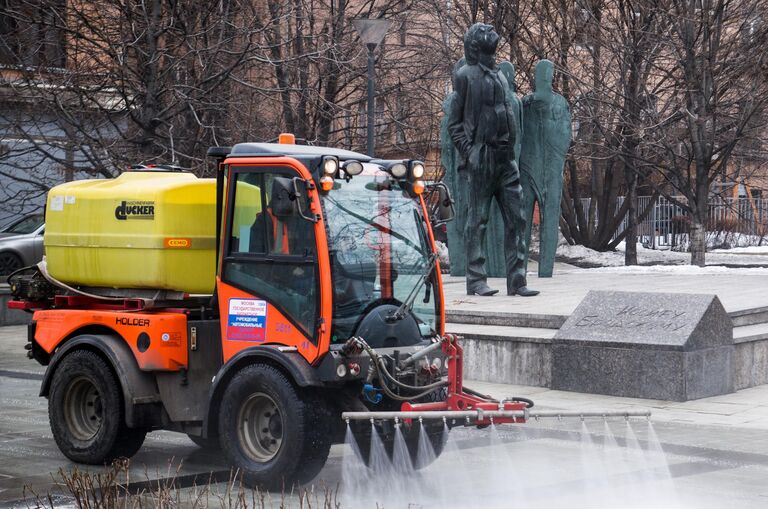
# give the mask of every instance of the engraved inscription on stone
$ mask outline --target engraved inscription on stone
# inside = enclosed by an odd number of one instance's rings
[[[594,314],[587,315],[579,319],[574,323],[574,327],[582,327],[603,328],[668,331],[677,331],[689,324],[685,318],[686,312],[663,308],[652,308],[637,306],[625,305],[613,313],[604,315]]]
[[[590,342],[602,344],[617,344],[654,345],[676,349],[721,343],[716,338],[730,336],[730,320],[716,296],[696,294],[647,293],[612,291],[590,291],[553,338],[558,342],[569,341]]]
[[[606,291],[590,291],[554,336],[552,346],[552,385],[553,389],[667,400],[682,401],[732,392],[734,388],[733,356],[735,351],[732,322],[716,295],[701,294]]]

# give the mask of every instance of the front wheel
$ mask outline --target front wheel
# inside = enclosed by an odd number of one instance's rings
[[[219,432],[222,449],[232,464],[242,472],[244,481],[251,486],[259,486],[269,489],[289,489],[291,485],[308,481],[315,477],[324,465],[330,449],[331,439],[328,418],[322,398],[296,388],[281,371],[269,365],[253,365],[245,368],[235,375],[224,393],[219,414]]]
[[[66,457],[76,462],[90,464],[105,464],[119,457],[131,457],[139,450],[146,436],[146,430],[128,428],[125,423],[125,416],[119,384],[106,362],[94,352],[78,350],[67,355],[60,362],[53,376],[49,398],[49,417],[53,436],[59,448]]]

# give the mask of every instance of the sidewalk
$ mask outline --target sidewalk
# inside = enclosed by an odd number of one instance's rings
[[[471,311],[542,314],[569,316],[590,290],[677,293],[716,294],[727,312],[768,306],[768,269],[729,269],[688,267],[669,267],[669,271],[648,273],[646,267],[638,267],[635,272],[622,267],[619,275],[614,268],[594,269],[572,269],[557,264],[553,278],[538,278],[529,265],[528,286],[542,292],[533,298],[510,297],[506,295],[506,281],[501,278],[490,278],[487,283],[493,288],[499,290],[499,294],[491,297],[466,296],[466,278],[443,275],[446,309],[452,311]]]

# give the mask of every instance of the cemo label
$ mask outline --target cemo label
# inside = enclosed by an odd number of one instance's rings
[[[164,246],[167,248],[191,248],[192,240],[189,238],[164,238]]]

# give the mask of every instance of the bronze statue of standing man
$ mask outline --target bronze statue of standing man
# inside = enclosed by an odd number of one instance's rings
[[[504,244],[506,260],[507,295],[533,296],[540,292],[527,288],[525,268],[526,249],[524,236],[525,222],[521,211],[522,199],[519,171],[516,163],[514,150],[516,131],[512,103],[508,100],[509,84],[496,65],[495,55],[500,38],[492,26],[477,22],[465,33],[464,42],[466,64],[455,71],[453,79],[455,94],[448,113],[448,131],[460,157],[458,169],[469,188],[469,208],[467,222],[464,229],[467,260],[466,278],[468,295],[491,296],[499,291],[488,287],[483,248],[492,199],[496,198],[504,223]]]

